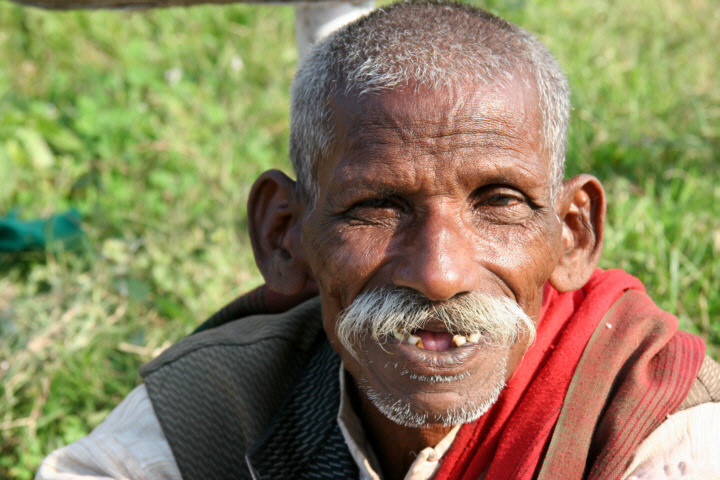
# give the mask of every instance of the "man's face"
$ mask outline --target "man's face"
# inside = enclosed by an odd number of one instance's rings
[[[541,306],[543,287],[561,256],[561,224],[554,209],[548,172],[549,158],[542,147],[540,114],[535,90],[518,75],[506,85],[473,86],[450,93],[406,90],[367,96],[335,98],[334,107],[336,126],[334,151],[318,165],[318,200],[302,225],[303,242],[310,269],[320,289],[324,328],[357,385],[381,407],[401,409],[429,423],[446,421],[452,413],[491,402],[515,369],[528,345],[521,339],[508,346],[490,345],[478,340],[458,347],[447,343],[452,336],[441,322],[433,322],[411,333],[426,340],[424,349],[391,335],[359,337],[354,354],[338,340],[336,326],[339,317],[361,293],[398,288],[417,293],[432,305],[442,305],[474,293],[515,302],[535,322]]]

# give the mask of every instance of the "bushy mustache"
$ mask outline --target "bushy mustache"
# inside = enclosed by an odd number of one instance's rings
[[[428,323],[442,322],[450,333],[464,335],[475,333],[481,333],[481,342],[492,346],[508,348],[521,339],[529,345],[535,340],[535,324],[516,302],[506,297],[494,297],[478,292],[466,293],[441,302],[430,301],[420,293],[412,289],[398,287],[372,290],[361,294],[340,314],[336,327],[337,336],[342,345],[357,358],[356,348],[367,334],[374,341],[380,341],[398,331],[406,333],[425,327]]]

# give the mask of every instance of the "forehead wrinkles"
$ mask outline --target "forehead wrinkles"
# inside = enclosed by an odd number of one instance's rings
[[[336,141],[341,144],[345,152],[374,155],[387,146],[399,148],[410,146],[435,154],[466,148],[518,151],[539,145],[540,121],[534,90],[527,92],[528,85],[519,78],[507,85],[497,85],[490,89],[469,87],[458,94],[452,90],[417,92],[411,89],[383,92],[358,99],[350,96],[336,98],[333,104],[336,115]]]
[[[399,162],[397,157],[384,156],[369,157],[361,161],[350,157],[343,160],[331,172],[329,192],[343,196],[367,191],[382,195],[408,194],[414,192],[429,196],[453,194],[468,189],[473,190],[483,184],[505,184],[522,185],[525,191],[534,195],[538,201],[547,187],[547,183],[544,179],[544,166],[534,162],[530,163],[523,159],[513,160],[511,164],[503,159],[486,158],[479,162],[476,156],[456,155],[447,155],[443,161],[437,161],[437,157],[432,155],[413,155],[407,154]]]
[[[438,156],[456,151],[472,149],[481,154],[488,153],[499,154],[503,151],[520,153],[533,146],[533,136],[523,126],[503,117],[501,111],[498,116],[486,117],[473,116],[457,117],[452,120],[445,119],[389,118],[364,118],[359,122],[350,125],[345,139],[345,152],[356,155],[373,157],[394,148],[399,154],[404,149],[413,149],[413,156],[422,153]]]

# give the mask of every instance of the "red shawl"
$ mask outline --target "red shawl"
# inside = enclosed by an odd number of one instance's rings
[[[704,344],[696,337],[677,330],[677,318],[657,308],[647,296],[639,280],[619,270],[602,271],[597,269],[583,289],[562,294],[547,285],[535,343],[528,351],[497,402],[481,419],[462,427],[436,475],[435,480],[476,480],[486,471],[485,480],[546,478],[550,479],[619,478],[638,444],[681,404],[697,374],[704,358]]]

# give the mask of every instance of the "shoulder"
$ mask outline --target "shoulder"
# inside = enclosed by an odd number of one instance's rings
[[[211,457],[217,441],[233,438],[228,447],[243,460],[244,449],[254,441],[270,419],[313,349],[322,331],[319,301],[313,298],[285,314],[247,317],[218,328],[189,337],[177,343],[142,369],[146,382],[132,391],[108,416],[105,421],[87,436],[50,454],[44,461],[37,473],[36,480],[131,478],[143,479],[162,478],[170,480],[181,478],[179,466],[184,466],[188,455],[204,460]],[[206,450],[203,454],[193,455],[187,449]]]
[[[671,415],[639,445],[623,478],[630,480],[649,478],[673,478],[677,475],[690,475],[694,478],[720,478],[720,402],[720,365],[706,355],[699,372],[687,396],[675,414]]]
[[[286,312],[278,314],[256,315],[233,321],[222,326],[187,337],[171,347],[157,358],[142,367],[141,374],[146,378],[179,362],[187,363],[189,359],[202,362],[204,357],[212,356],[211,350],[234,351],[247,357],[247,362],[262,363],[266,360],[272,362],[272,353],[279,349],[291,349],[299,351],[309,350],[311,344],[321,328],[319,298],[313,298]],[[256,357],[252,357],[252,352],[259,348],[264,349],[267,354]]]
[[[184,339],[143,368],[142,372],[152,405],[182,472],[205,471],[208,459],[243,459],[248,448],[256,442],[273,417],[319,343],[326,340],[322,328],[319,299],[314,298],[285,313],[247,317]]]
[[[720,365],[708,356],[705,356],[702,366],[685,399],[678,410],[684,410],[700,404],[711,402],[720,402]]]
[[[108,416],[100,425],[87,436],[74,443],[53,452],[44,460],[37,473],[36,480],[58,480],[122,478],[161,478],[172,480],[181,478],[169,445],[155,415],[144,385],[140,385],[133,390]]]
[[[677,478],[686,475],[690,478],[720,478],[720,403],[704,403],[673,414],[643,441],[636,451],[632,461],[623,478],[627,480]]]
[[[197,411],[207,412],[211,410],[214,417],[240,415],[247,419],[247,412],[254,412],[253,421],[268,417],[301,369],[304,361],[309,355],[322,333],[319,302],[318,298],[309,300],[285,313],[268,315],[258,315],[240,319],[217,328],[187,337],[141,369],[154,408],[164,428],[172,417],[178,417],[177,422],[186,422],[185,414]]]

